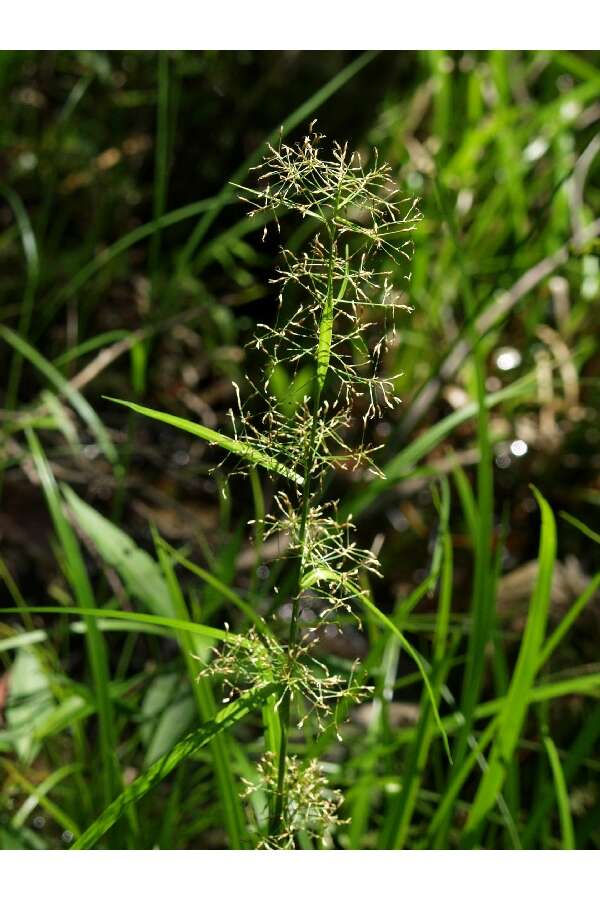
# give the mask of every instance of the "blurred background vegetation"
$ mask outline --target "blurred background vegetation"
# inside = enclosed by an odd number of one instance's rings
[[[235,382],[253,376],[258,361],[246,349],[257,322],[269,320],[274,310],[272,276],[281,242],[300,249],[312,230],[284,221],[262,238],[264,218],[248,219],[229,181],[250,183],[267,139],[300,138],[313,117],[326,136],[388,161],[403,193],[419,196],[424,219],[416,235],[411,281],[399,283],[410,306],[387,366],[398,373],[402,405],[373,430],[388,480],[374,483],[362,472],[339,472],[330,490],[357,519],[359,540],[377,546],[385,578],[373,588],[374,600],[400,623],[428,659],[436,637],[441,545],[451,589],[450,644],[441,709],[451,718],[458,703],[469,722],[455,746],[460,762],[487,719],[478,705],[508,695],[541,562],[539,511],[530,484],[534,483],[555,513],[559,548],[549,591],[548,633],[580,602],[573,623],[538,669],[523,728],[506,764],[503,791],[475,842],[487,847],[600,847],[599,692],[598,506],[600,502],[599,340],[600,54],[559,52],[1,52],[0,53],[0,388],[0,572],[5,609],[0,630],[1,837],[5,847],[66,848],[125,784],[172,746],[215,701],[190,689],[189,647],[156,630],[106,621],[96,628],[27,607],[84,605],[87,583],[91,606],[157,612],[152,527],[215,578],[217,587],[181,570],[192,620],[244,630],[244,614],[229,602],[226,589],[240,591],[263,614],[273,607],[272,584],[286,575],[268,553],[258,561],[244,529],[257,504],[256,484],[225,480],[228,464],[210,473],[221,454],[190,436],[134,416],[103,397],[125,397],[226,431]],[[349,623],[342,636],[323,640],[323,651],[341,664],[356,656],[367,662],[378,701],[352,715],[349,748],[319,744],[332,780],[346,791],[348,825],[333,837],[335,847],[459,846],[482,772],[478,754],[459,788],[436,737],[419,735],[420,684],[394,641],[371,624],[363,634]],[[245,724],[226,747],[228,773],[221,772],[208,750],[200,751],[143,801],[148,815],[124,817],[112,835],[112,846],[182,848],[244,845],[244,826],[223,814],[223,781],[247,776],[261,736],[256,724]],[[274,384],[283,406],[293,406],[294,391],[311,373],[279,372]],[[90,506],[57,491],[52,476]],[[478,389],[486,394],[487,416],[477,410]]]

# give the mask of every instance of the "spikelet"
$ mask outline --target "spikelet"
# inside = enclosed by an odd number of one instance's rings
[[[351,614],[361,626],[354,609],[364,574],[379,575],[379,564],[375,554],[356,545],[352,521],[338,521],[336,503],[321,500],[326,476],[334,470],[363,470],[382,478],[365,437],[367,423],[400,402],[394,391],[398,376],[385,371],[385,352],[396,340],[397,314],[408,310],[393,282],[394,273],[412,256],[411,234],[421,217],[416,200],[400,198],[387,167],[376,160],[368,168],[345,146],[334,143],[328,155],[322,152],[323,136],[314,131],[312,122],[309,135],[296,145],[272,147],[257,171],[258,189],[240,188],[252,215],[269,210],[279,228],[279,217],[294,212],[315,225],[315,233],[306,250],[298,255],[283,249],[281,263],[272,281],[279,293],[275,320],[259,325],[250,347],[264,355],[262,384],[248,381],[245,401],[236,383],[236,410],[230,410],[235,436],[277,463],[302,475],[297,484],[288,484],[275,491],[273,508],[262,524],[265,536],[285,535],[288,555],[296,559],[296,590],[290,601],[291,613],[289,639],[281,643],[267,628],[250,631],[245,640],[216,651],[200,675],[223,679],[226,703],[242,689],[276,682],[280,688],[277,707],[285,711],[285,730],[293,714],[299,729],[309,720],[319,731],[333,723],[339,738],[338,713],[348,703],[363,698],[371,688],[333,673],[311,654],[322,624]],[[258,764],[258,781],[248,785],[248,794],[261,789],[268,798],[272,827],[258,846],[275,849],[293,849],[298,830],[319,841],[337,824],[341,795],[331,791],[316,759],[305,764],[280,752],[279,758],[267,753]],[[286,410],[278,403],[270,382],[278,365],[294,376],[305,370],[312,372],[310,388]],[[299,638],[298,619],[305,599],[321,604],[321,613]]]

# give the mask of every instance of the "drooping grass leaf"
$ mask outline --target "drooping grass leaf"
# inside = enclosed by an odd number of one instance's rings
[[[133,402],[107,397],[107,399],[127,407],[138,413],[190,433],[212,444],[216,444],[228,452],[232,453],[246,460],[253,465],[258,465],[283,476],[301,485],[303,481],[303,477],[284,464],[252,446],[239,440],[233,439],[198,423],[192,422],[183,418],[148,408]]]
[[[67,615],[87,618],[118,619],[183,631],[187,631],[203,638],[233,642],[243,641],[245,639],[228,631],[176,618],[136,612],[88,607],[82,608],[70,608],[39,605],[27,607],[31,613]],[[7,614],[17,612],[17,608],[2,608],[0,613]]]

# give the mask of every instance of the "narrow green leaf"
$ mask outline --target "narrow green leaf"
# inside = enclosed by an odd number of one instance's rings
[[[239,796],[230,762],[231,754],[229,735],[218,735],[211,745],[213,765],[223,811],[223,817],[229,838],[230,848],[234,850],[243,848],[245,824]],[[194,656],[201,656],[206,649],[193,635],[186,631],[179,634],[178,638],[200,716],[203,722],[209,721],[214,717],[217,707],[210,682],[205,678],[199,678]],[[181,620],[189,620],[189,612],[180,586],[176,577],[173,563],[159,542],[157,532],[153,528],[153,534],[161,568],[167,584],[173,609]]]
[[[113,708],[109,690],[110,674],[107,651],[103,635],[91,621],[85,639],[97,704],[100,738],[99,742],[105,803],[112,798],[120,786],[120,773],[116,755],[116,732]],[[79,605],[79,615],[95,607],[93,592],[77,539],[63,511],[58,487],[36,434],[28,428],[27,438],[36,468],[65,558],[68,577]]]
[[[451,757],[447,734],[438,711],[436,698],[423,659],[393,622],[380,610],[373,603],[363,590],[357,589],[357,597],[360,603],[386,628],[393,633],[403,648],[414,661],[423,679],[425,687],[432,709],[436,724],[440,732],[448,758],[451,762]]]
[[[118,461],[117,451],[106,429],[96,413],[88,402],[79,391],[72,387],[68,380],[37,350],[20,336],[5,325],[0,324],[0,336],[18,352],[36,367],[54,387],[57,391],[65,396],[96,438],[99,445],[107,458],[114,464]]]
[[[533,491],[541,511],[542,523],[540,539],[538,576],[532,599],[520,650],[508,693],[503,703],[499,718],[498,731],[491,751],[487,769],[482,778],[467,821],[465,839],[468,846],[473,844],[487,814],[495,803],[506,776],[506,761],[512,759],[527,710],[528,698],[537,669],[538,659],[546,626],[556,549],[556,526],[551,508],[534,486]]]
[[[256,465],[260,465],[269,470],[274,471],[301,485],[303,481],[303,477],[282,463],[250,445],[238,440],[229,437],[200,424],[166,413],[151,409],[130,401],[126,401],[106,396],[106,399],[127,407],[140,414],[180,429],[199,437],[211,444],[216,444],[225,450],[238,456]]]
[[[161,537],[156,537],[157,544],[169,554],[175,562],[194,574],[240,610],[256,627],[258,631],[270,633],[270,629],[263,620],[252,608],[249,603],[242,599],[235,591],[206,569],[189,560]]]
[[[72,616],[111,619],[121,619],[133,622],[146,623],[150,625],[160,626],[181,631],[188,631],[204,638],[235,642],[243,641],[245,639],[228,631],[175,618],[137,612],[87,607],[83,608],[73,608],[46,606],[28,606],[30,613],[69,615]],[[17,608],[1,608],[0,613],[7,614],[19,612]]]
[[[600,543],[600,534],[592,529],[580,520],[564,511],[559,514],[564,520],[578,529],[589,538],[597,543]]]
[[[586,588],[579,597],[575,600],[548,639],[541,650],[538,662],[538,670],[545,664],[567,633],[589,601],[593,598],[600,586],[600,573],[597,573]]]
[[[546,735],[543,740],[552,772],[559,812],[564,850],[576,850],[574,831],[566,782],[564,773],[556,747],[550,736]]]
[[[276,691],[276,685],[272,684],[255,691],[249,692],[218,712],[213,719],[177,743],[170,751],[155,762],[150,768],[131,783],[103,812],[86,830],[70,849],[82,850],[92,848],[115,823],[129,806],[139,800],[164,779],[182,762],[198,750],[210,743],[214,738],[233,726],[252,710],[261,706],[268,697]]]

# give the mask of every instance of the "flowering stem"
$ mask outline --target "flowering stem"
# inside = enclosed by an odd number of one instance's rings
[[[329,248],[327,292],[320,323],[316,376],[313,381],[312,402],[312,417],[307,450],[304,462],[304,477],[301,507],[301,514],[298,540],[300,551],[298,560],[287,650],[289,665],[298,635],[298,624],[302,578],[305,573],[305,542],[312,490],[312,479],[317,446],[317,435],[321,397],[327,373],[331,335],[330,321],[332,317],[334,298],[334,267],[336,252],[336,236],[335,221],[339,199],[338,189],[331,224],[328,228],[330,241]],[[281,734],[278,758],[278,768],[275,804],[270,829],[272,834],[278,834],[281,828],[285,785],[287,749],[290,717],[290,690],[286,689],[280,707],[280,726]],[[329,335],[327,346],[323,346],[322,336],[326,328]]]

